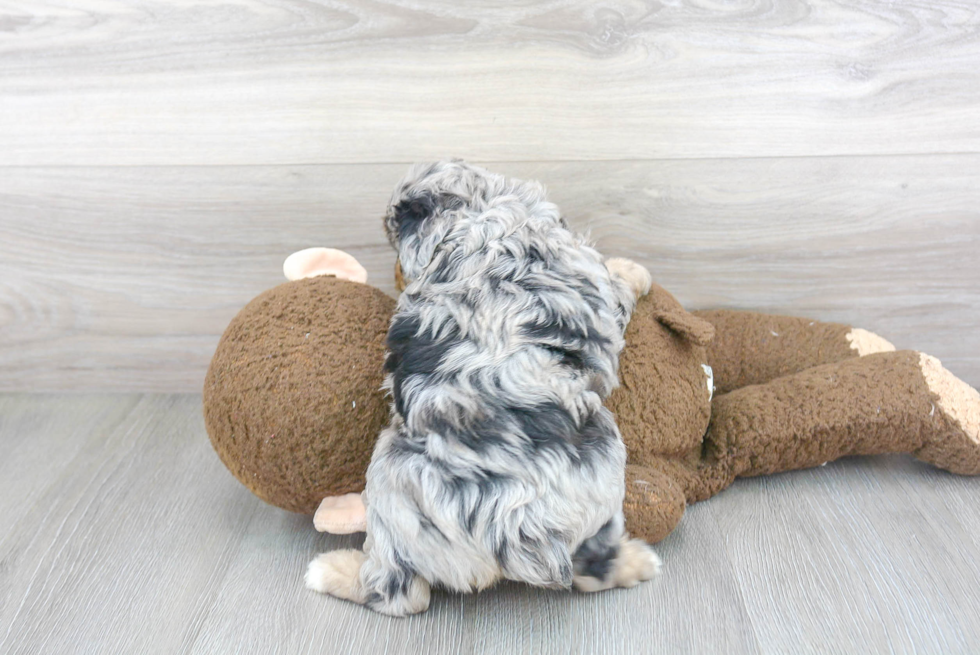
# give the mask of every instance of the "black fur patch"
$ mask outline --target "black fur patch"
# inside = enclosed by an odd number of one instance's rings
[[[401,201],[393,208],[395,219],[397,239],[403,240],[416,233],[420,228],[423,222],[434,214],[437,207],[436,197],[432,194],[423,194],[412,198]]]
[[[619,545],[617,540],[613,538],[612,531],[613,525],[611,519],[592,537],[583,542],[573,554],[573,562],[576,575],[592,577],[601,580],[605,580],[619,551]]]
[[[387,341],[388,353],[384,366],[385,372],[393,375],[392,391],[396,409],[403,417],[408,418],[407,409],[403,401],[401,389],[407,377],[417,374],[433,376],[449,346],[458,340],[458,328],[454,326],[444,334],[436,338],[429,334],[419,334],[420,320],[415,314],[399,313],[394,318],[388,332]]]
[[[506,540],[502,540],[497,546],[494,551],[496,561],[501,568],[506,568],[508,560],[508,544]]]
[[[374,607],[383,602],[389,602],[397,596],[406,596],[416,573],[415,569],[402,557],[398,551],[393,551],[392,556],[394,564],[397,568],[385,570],[385,577],[380,591],[373,591],[367,595],[366,604],[370,607]]]
[[[584,353],[552,345],[544,345],[543,348],[560,356],[559,363],[563,366],[569,367],[580,371],[586,369]]]
[[[552,447],[563,447],[567,445],[575,446],[578,440],[577,435],[578,431],[570,415],[565,409],[554,403],[548,403],[526,408],[513,408],[510,413],[516,422],[519,429],[528,439],[534,450]]]
[[[575,460],[581,463],[587,462],[596,451],[604,451],[606,446],[615,439],[617,434],[614,422],[608,420],[599,412],[590,415],[581,426],[576,426],[570,415],[564,408],[552,403],[511,410],[512,414],[535,452],[544,449],[560,449],[565,451]]]
[[[444,211],[459,209],[464,204],[458,197],[448,194],[437,194],[429,192],[420,194],[403,200],[393,207],[397,237],[399,241],[403,240],[417,233],[425,221],[433,216],[440,210]]]
[[[542,345],[549,345],[563,347],[591,342],[596,344],[604,349],[611,345],[611,340],[601,334],[591,325],[581,326],[570,324],[566,321],[561,321],[559,316],[554,319],[524,324],[521,328],[523,334],[530,339],[537,341]]]
[[[419,519],[420,525],[423,530],[430,532],[434,532],[440,536],[442,540],[448,543],[448,539],[442,531],[424,514],[420,514]]]
[[[499,476],[480,468],[477,480],[455,478],[451,481],[451,485],[457,495],[464,495],[472,494],[473,504],[469,511],[466,510],[466,503],[460,503],[459,520],[465,527],[468,533],[473,533],[478,515],[483,511],[482,503],[489,498],[494,498],[493,505],[484,515],[493,516],[496,512],[496,502],[494,488],[511,480],[503,476]]]
[[[481,454],[495,448],[513,448],[513,444],[531,454],[544,450],[562,451],[571,459],[579,463],[587,463],[596,452],[604,452],[607,445],[616,439],[618,433],[613,419],[602,411],[589,416],[580,426],[576,424],[566,409],[555,403],[543,403],[525,407],[503,407],[493,416],[474,422],[471,426],[459,428],[444,417],[436,415],[427,417],[427,426],[434,432]],[[423,453],[424,446],[406,437],[396,440],[402,452]],[[479,478],[479,485],[493,485],[494,475]],[[449,484],[468,485],[471,480],[448,480]]]

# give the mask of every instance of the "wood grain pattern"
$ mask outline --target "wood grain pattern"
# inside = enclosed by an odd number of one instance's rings
[[[462,3],[439,0],[414,1],[188,0],[180,3],[85,0],[67,5],[45,0],[5,1],[0,18],[0,165],[201,165],[405,162],[454,154],[484,161],[528,161],[980,152],[980,18],[972,0],[936,0],[913,3],[823,0],[646,3],[637,0]]]
[[[827,652],[827,644],[852,644],[840,652],[865,649],[898,653],[935,652],[971,652],[980,642],[974,609],[980,573],[975,524],[977,511],[951,499],[960,495],[978,497],[977,480],[957,477],[903,457],[846,460],[808,471],[747,480],[709,505],[721,531],[726,534],[728,556],[741,563],[736,572],[753,625],[765,627],[757,631],[763,650],[776,653],[793,640],[814,652]],[[805,598],[797,593],[800,588],[809,590]]]
[[[237,311],[257,293],[283,281],[280,264],[289,252],[315,244],[346,248],[367,266],[372,283],[392,294],[393,253],[381,233],[380,217],[392,187],[406,167],[397,165],[278,167],[11,168],[0,179],[0,390],[97,390],[198,391],[220,333]],[[650,162],[504,163],[493,166],[506,174],[543,180],[575,228],[589,231],[606,254],[630,256],[650,267],[656,279],[690,308],[733,307],[799,315],[850,323],[880,332],[901,347],[928,351],[976,387],[980,382],[980,155],[873,158],[795,158]]]
[[[200,397],[163,397],[139,399],[121,396],[62,401],[39,397],[5,398],[3,411],[25,412],[18,405],[37,415],[82,419],[88,405],[108,414],[127,415],[108,431],[89,424],[82,434],[74,434],[60,418],[43,419],[26,432],[30,438],[15,464],[47,483],[45,492],[32,498],[28,510],[7,526],[0,547],[4,602],[0,608],[0,652],[167,652],[180,645],[200,620],[257,505],[257,500],[238,494],[210,452],[201,427]],[[40,455],[56,454],[61,447],[76,450],[64,469],[50,469],[37,461]],[[4,496],[18,498],[20,489],[5,482]],[[4,426],[3,439],[15,438]]]
[[[62,652],[216,652],[488,654],[495,653],[679,653],[971,652],[980,641],[974,610],[980,581],[980,490],[974,479],[955,477],[903,457],[849,459],[812,470],[740,481],[718,497],[690,508],[678,529],[658,549],[666,564],[663,577],[635,588],[592,595],[544,591],[511,584],[471,596],[436,592],[429,612],[407,619],[391,619],[304,589],[304,567],[317,551],[360,545],[360,537],[333,537],[314,533],[310,519],[263,505],[225,471],[205,438],[199,395],[15,395],[0,396],[0,443],[13,446],[0,467],[0,650],[9,653]]]

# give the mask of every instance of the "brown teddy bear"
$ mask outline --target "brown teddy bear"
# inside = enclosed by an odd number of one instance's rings
[[[625,513],[628,531],[655,543],[672,532],[688,503],[710,498],[737,478],[815,466],[848,455],[907,453],[957,474],[980,475],[980,393],[945,370],[936,359],[915,351],[899,351],[869,331],[804,319],[733,311],[686,312],[668,292],[657,286],[640,300],[627,331],[620,372],[621,386],[608,398],[628,449]],[[375,438],[388,421],[388,401],[381,390],[385,337],[395,300],[363,283],[367,276],[353,258],[339,251],[313,249],[293,255],[283,268],[292,280],[258,296],[239,313],[224,333],[207,374],[204,392],[205,423],[216,451],[235,476],[265,501],[292,511],[313,513],[319,530],[346,533],[364,530],[364,509],[359,499]]]

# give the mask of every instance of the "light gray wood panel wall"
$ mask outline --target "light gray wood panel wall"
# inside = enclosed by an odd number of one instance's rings
[[[5,2],[0,22],[0,162],[7,165],[206,164],[277,164],[411,161],[453,154],[486,161],[519,161],[980,152],[980,17],[972,0],[901,2],[814,0],[649,3],[636,0],[460,3],[447,0],[368,2],[353,1],[245,0],[131,3],[123,0],[81,0],[67,5],[41,0]]]
[[[63,4],[19,0],[0,9],[0,389],[197,390],[221,329],[246,301],[280,280],[279,263],[290,251],[319,243],[347,248],[366,264],[376,284],[390,293],[392,259],[376,220],[405,162],[458,154],[506,172],[544,179],[576,227],[591,229],[604,251],[637,257],[690,307],[745,307],[852,322],[880,331],[900,345],[930,351],[974,385],[980,382],[977,249],[980,167],[980,18],[971,3],[948,0],[913,4],[819,0],[725,3],[568,2],[496,3],[245,0],[130,3],[117,0]]]
[[[283,281],[280,262],[292,251],[315,244],[348,249],[367,266],[372,283],[393,294],[393,253],[381,233],[380,216],[404,165],[273,166],[269,167],[9,167],[0,178],[0,365],[0,390],[79,389],[197,391],[220,334],[239,308],[258,293]],[[656,279],[690,308],[729,307],[795,314],[856,324],[882,333],[900,347],[927,350],[976,387],[980,379],[980,155],[746,159],[635,162],[497,163],[496,171],[543,180],[575,228],[589,231],[606,254],[630,256],[650,267]]]

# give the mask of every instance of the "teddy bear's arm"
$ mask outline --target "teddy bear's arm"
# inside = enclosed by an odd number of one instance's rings
[[[912,350],[880,353],[816,367],[797,374],[776,379],[767,384],[748,387],[717,397],[712,404],[712,417],[704,445],[700,470],[700,488],[689,494],[689,500],[701,500],[721,490],[737,476],[753,476],[820,465],[843,456],[888,453],[910,453],[927,462],[958,474],[980,474],[980,393],[945,370],[935,358]]]
[[[715,338],[707,344],[708,365],[713,369],[716,393],[721,394],[749,385],[766,383],[779,377],[799,372],[815,366],[842,361],[877,352],[894,351],[894,346],[873,333],[841,324],[818,322],[810,319],[730,310],[693,311],[696,316],[706,320],[714,326]]]

